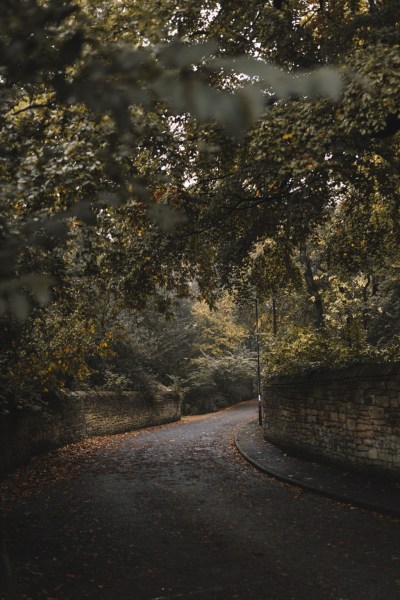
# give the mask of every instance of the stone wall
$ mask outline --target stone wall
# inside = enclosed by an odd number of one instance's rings
[[[104,392],[76,393],[78,404],[83,401],[85,418],[85,437],[114,434],[166,423],[178,420],[181,416],[181,406],[178,396],[169,389],[163,386],[159,386],[159,393],[154,397],[149,399],[137,392],[124,392],[117,394],[113,392]]]
[[[175,421],[181,418],[181,405],[178,396],[166,387],[160,386],[155,398],[145,398],[138,392],[77,392],[51,399],[45,415],[29,411],[22,411],[0,418],[0,477],[27,462],[33,455],[89,437],[114,434]]]
[[[296,377],[286,377],[280,376],[270,379],[264,390],[264,431],[266,439],[288,450],[362,470],[381,473],[400,479],[400,365],[365,365],[338,370],[323,370]]]

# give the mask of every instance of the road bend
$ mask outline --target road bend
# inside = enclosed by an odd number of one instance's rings
[[[258,471],[244,460],[234,448],[233,437],[238,427],[258,417],[255,402],[248,402],[212,415],[185,418],[180,422],[137,432],[86,440],[35,459],[28,467],[19,471],[2,486],[6,516],[6,550],[13,573],[8,583],[10,596],[27,600],[162,600],[173,599],[232,600],[398,600],[400,596],[400,520],[339,503],[279,482]]]

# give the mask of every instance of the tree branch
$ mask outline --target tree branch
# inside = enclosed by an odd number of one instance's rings
[[[41,108],[50,108],[54,105],[53,102],[48,102],[43,104],[35,103],[28,105],[30,106],[25,107],[13,112],[11,116],[15,116],[22,113],[27,111],[30,110]]]

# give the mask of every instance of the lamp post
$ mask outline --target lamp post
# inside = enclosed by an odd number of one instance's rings
[[[261,385],[261,379],[260,356],[260,352],[259,329],[259,322],[258,297],[255,300],[256,324],[256,337],[257,359],[257,376],[258,398],[258,421],[260,426],[262,426],[262,408]]]

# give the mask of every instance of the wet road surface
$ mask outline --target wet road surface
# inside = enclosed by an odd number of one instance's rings
[[[1,489],[5,500],[8,554],[13,568],[16,597],[31,600],[162,600],[167,599],[242,600],[400,600],[400,520],[344,505],[273,480],[244,461],[233,446],[233,437],[238,427],[257,417],[256,403],[250,402],[210,415],[186,418],[179,423],[137,432],[88,440],[34,459],[29,467],[16,473]],[[4,590],[0,600],[8,597]]]

